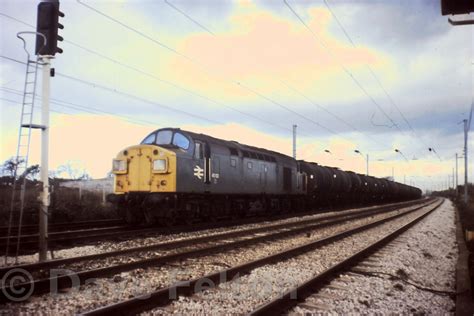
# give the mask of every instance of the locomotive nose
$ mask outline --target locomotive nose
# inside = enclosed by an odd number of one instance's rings
[[[121,152],[113,162],[113,172],[115,175],[115,192],[170,192],[175,190],[175,180],[176,174],[175,170],[176,162],[176,157],[173,152],[154,145],[139,145],[130,147]]]

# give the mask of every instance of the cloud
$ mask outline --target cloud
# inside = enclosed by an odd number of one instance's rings
[[[165,126],[182,127],[291,154],[291,124],[298,124],[298,157],[360,172],[366,171],[364,159],[352,151],[356,148],[370,155],[370,168],[374,175],[390,175],[392,165],[399,181],[403,174],[412,175],[426,186],[432,181],[445,181],[454,163],[445,159],[461,149],[463,136],[457,123],[465,117],[474,87],[471,77],[472,31],[468,28],[453,28],[440,16],[438,6],[429,1],[413,1],[408,4],[391,1],[328,1],[356,44],[353,48],[323,2],[289,1],[315,34],[317,39],[301,24],[282,2],[269,1],[205,2],[169,1],[211,30],[213,36],[162,2],[87,2],[192,59],[183,58],[155,43],[138,35],[71,1],[62,2],[65,29],[60,32],[64,38],[119,61],[118,63],[99,57],[67,42],[62,43],[64,53],[52,61],[58,75],[51,80],[52,97],[118,115],[85,115],[83,110],[52,104],[52,108],[69,114],[53,114],[52,141],[52,167],[78,159],[95,176],[103,176],[110,167],[110,160],[121,148],[137,142],[151,130]],[[0,100],[1,117],[0,156],[5,159],[15,152],[19,113],[19,107]],[[2,54],[23,60],[25,55],[15,34],[27,27],[0,16],[3,33],[0,49]],[[23,88],[24,66],[0,59],[0,84],[18,90]],[[1,11],[35,25],[36,1],[26,1],[20,6],[14,1],[6,0]],[[402,131],[372,124],[387,125],[387,119],[343,69],[342,65],[356,78],[368,93],[399,125]],[[367,68],[368,63],[422,140],[414,136]],[[357,128],[361,134],[315,105],[319,104]],[[397,147],[410,158],[416,156],[419,160],[405,162],[393,152]],[[443,163],[428,152],[425,144],[435,148],[443,158]],[[161,82],[152,76],[168,80],[200,96]],[[61,73],[84,79],[88,84],[61,77]],[[40,139],[34,138],[34,157],[38,158]],[[2,92],[2,98],[21,100],[18,96]],[[136,72],[119,63],[132,66],[151,75]],[[318,39],[322,39],[332,53],[320,46]],[[311,102],[288,86],[302,92]],[[331,134],[318,123],[336,132]],[[323,152],[328,147],[334,155]],[[171,106],[175,112],[159,105]],[[110,87],[108,92],[98,85]]]
[[[120,150],[130,145],[139,143],[153,128],[132,124],[116,118],[85,114],[77,114],[73,116],[61,114],[53,114],[51,118],[50,139],[50,170],[55,170],[60,166],[70,161],[74,161],[78,163],[92,176],[96,178],[104,177],[111,167],[111,161]],[[30,153],[30,164],[35,164],[40,163],[41,149],[41,144],[40,133],[33,131]],[[10,137],[2,141],[2,149],[4,149],[4,154],[14,153],[16,149],[16,138]],[[4,160],[9,157],[1,155]]]
[[[341,82],[340,77],[345,75],[340,63],[350,68],[357,69],[369,64],[376,68],[388,65],[387,57],[368,47],[354,48],[347,44],[331,37],[326,28],[331,18],[326,10],[316,8],[309,10],[310,20],[309,24],[325,43],[326,48],[322,47],[319,42],[296,22],[279,17],[251,5],[240,7],[230,18],[232,28],[223,32],[216,32],[215,36],[208,34],[193,34],[183,39],[178,46],[178,51],[187,56],[192,56],[193,63],[177,55],[169,65],[167,72],[177,80],[206,94],[216,95],[227,100],[238,98],[243,101],[255,101],[258,97],[234,83],[240,81],[251,86],[258,86],[261,93],[265,94],[272,93],[281,87],[274,79],[288,79],[297,83],[302,90],[325,100],[333,99],[336,89],[345,89],[344,97],[349,98],[360,95],[360,91],[350,87],[350,83]],[[314,90],[315,86],[323,88]]]

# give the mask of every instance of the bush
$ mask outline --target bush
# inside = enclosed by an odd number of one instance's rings
[[[54,179],[51,184],[52,188],[49,220],[51,223],[88,220],[117,218],[117,215],[112,205],[102,202],[102,194],[83,190],[79,199],[79,189],[62,187],[59,186],[60,181]],[[28,179],[25,194],[25,199],[23,221],[25,225],[38,223],[38,216],[41,205],[39,198],[42,187],[38,181],[29,181]],[[4,225],[8,225],[11,204],[12,190],[12,185],[4,182],[0,184],[0,222],[5,223]],[[20,185],[17,186],[13,221],[13,225],[17,225],[19,216],[20,203],[19,199],[20,195]]]

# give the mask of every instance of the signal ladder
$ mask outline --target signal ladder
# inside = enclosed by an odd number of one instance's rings
[[[13,180],[11,200],[5,256],[5,266],[8,262],[8,256],[10,245],[10,240],[12,233],[11,229],[14,217],[18,212],[18,221],[17,240],[15,259],[15,264],[18,264],[18,257],[24,208],[25,204],[26,178],[28,166],[32,129],[43,129],[42,125],[33,124],[34,112],[34,108],[36,92],[37,75],[40,57],[32,60],[29,53],[26,48],[26,41],[19,35],[23,33],[31,33],[36,34],[36,32],[20,32],[16,36],[23,41],[23,45],[27,55],[26,71],[25,76],[23,96],[17,147],[16,156],[13,161],[14,165],[13,174]],[[18,185],[20,185],[19,202],[18,206],[17,194]]]

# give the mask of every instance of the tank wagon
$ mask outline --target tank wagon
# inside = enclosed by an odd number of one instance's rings
[[[419,198],[422,192],[417,188],[384,179],[380,179],[300,160],[266,149],[249,146],[233,141],[228,141],[175,128],[164,128],[152,132],[138,145],[131,146],[119,152],[113,161],[114,185],[114,193],[108,196],[108,200],[116,205],[120,213],[129,223],[136,224],[140,223],[171,225],[177,221],[191,223],[196,220],[215,220],[225,217],[237,218],[249,215],[278,213],[347,205],[360,205],[408,200]]]

